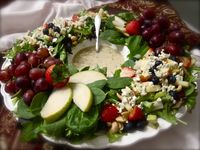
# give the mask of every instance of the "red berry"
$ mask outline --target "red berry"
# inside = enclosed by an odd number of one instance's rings
[[[136,73],[134,72],[136,71],[129,67],[123,67],[121,70],[120,77],[127,77],[131,78],[135,76]]]
[[[172,43],[171,43],[167,45],[165,50],[166,52],[171,54],[172,55],[176,56],[181,55],[182,51],[182,49],[180,45]]]
[[[134,20],[130,22],[126,25],[126,32],[131,35],[138,35],[140,30],[140,25],[139,21],[135,20]]]
[[[0,81],[5,82],[6,82],[12,78],[13,77],[9,74],[8,70],[0,70]]]
[[[119,116],[119,113],[116,107],[110,104],[106,104],[106,106],[105,104],[101,113],[101,120],[104,122],[113,122],[116,118],[117,117]]]
[[[144,113],[141,108],[140,108],[137,106],[136,105],[130,113],[128,117],[128,120],[131,121],[138,121],[144,119]]]

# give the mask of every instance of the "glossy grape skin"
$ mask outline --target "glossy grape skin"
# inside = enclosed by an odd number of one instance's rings
[[[15,83],[16,81],[16,86],[21,89],[28,89],[30,87],[31,83],[30,77],[29,79],[27,76],[19,76],[18,78],[17,76]]]
[[[5,91],[10,94],[12,94],[16,92],[17,91],[17,87],[16,86],[15,81],[8,81],[5,85]]]
[[[14,63],[17,65],[19,65],[21,61],[27,60],[27,58],[25,54],[26,53],[19,53],[15,56],[14,60]]]
[[[50,89],[51,89],[51,87],[48,82],[47,82],[45,78],[40,78],[37,80],[36,81],[34,85],[34,91],[38,92],[42,92],[47,91]]]
[[[33,90],[30,89],[26,91],[23,95],[23,99],[26,105],[27,103],[28,107],[30,105],[35,94],[33,91]]]
[[[14,76],[16,67],[18,66],[14,64],[10,64],[12,65],[9,65],[7,69],[9,74],[11,75],[9,76]]]
[[[172,55],[177,56],[182,54],[182,49],[180,45],[174,43],[170,43],[166,46],[165,51],[165,52],[170,53]]]
[[[154,24],[151,26],[151,30],[152,34],[156,34],[161,32],[160,25],[158,24]]]
[[[48,49],[46,48],[38,48],[37,53],[38,58],[45,58],[49,56],[50,55]]]
[[[29,73],[29,77],[33,80],[36,80],[43,77],[45,73],[45,69],[37,68],[32,68]]]
[[[38,59],[37,55],[33,54],[29,56],[31,57],[28,58],[28,63],[33,67],[34,67],[38,66],[39,62],[39,57]]]
[[[24,63],[25,64],[21,64],[18,66],[17,67],[15,70],[15,76],[17,77],[28,74],[30,69],[30,66]]]
[[[175,30],[180,30],[180,29],[179,25],[175,24],[176,23],[171,23],[169,27],[168,32],[177,31]]]
[[[142,36],[145,40],[149,40],[152,36],[152,31],[150,27],[146,29],[142,32]]]
[[[62,62],[58,59],[57,59],[53,58],[55,59],[51,59],[49,60],[44,62],[45,69],[46,68],[47,68],[54,64],[61,64]]]
[[[142,14],[145,19],[153,19],[155,16],[156,15],[154,10],[151,8],[148,8],[144,9],[144,10]]]
[[[177,31],[173,31],[169,33],[168,40],[173,43],[181,44],[184,40],[184,34],[179,30],[175,30]]]
[[[150,39],[149,44],[152,48],[156,48],[160,46],[164,43],[165,39],[165,36],[162,34],[157,34],[155,35]]]
[[[167,17],[163,15],[159,16],[154,20],[155,25],[156,24],[159,24],[161,29],[164,30],[168,30],[169,26],[169,21]]]
[[[8,70],[0,70],[0,81],[2,82],[6,82],[11,79],[11,75],[9,74]]]

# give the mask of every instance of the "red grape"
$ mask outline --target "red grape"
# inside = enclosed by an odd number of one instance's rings
[[[12,78],[8,71],[9,70],[0,70],[0,81],[5,82],[6,82]]]
[[[45,69],[36,68],[32,68],[29,73],[29,77],[33,80],[36,80],[43,77],[45,73]]]
[[[8,73],[11,75],[9,76],[14,76],[16,67],[18,66],[14,64],[12,64],[8,66]]]
[[[180,30],[180,29],[179,25],[173,23],[171,24],[170,25],[168,31],[171,32],[176,30]]]
[[[161,29],[163,30],[167,30],[169,27],[169,21],[167,17],[162,15],[158,17],[154,20],[155,25],[156,24],[159,24]]]
[[[165,36],[162,34],[157,34],[155,35],[150,39],[149,44],[152,48],[156,48],[162,45],[165,40]]]
[[[21,61],[23,61],[27,59],[26,55],[23,53],[19,53],[15,56],[14,61],[14,63],[17,65],[19,65]]]
[[[28,58],[28,63],[34,67],[35,67],[39,64],[39,60],[37,56],[33,54],[29,56],[31,57]]]
[[[30,78],[29,78],[26,76],[19,76],[21,77],[17,77],[16,80],[16,85],[18,88],[25,89],[29,88],[31,84],[31,82]]]
[[[54,57],[54,59],[46,61],[45,60],[44,66],[47,68],[54,64],[61,64],[62,63],[59,59],[55,59]]]
[[[143,25],[146,27],[150,27],[152,25],[152,21],[150,20],[144,20]]]
[[[182,51],[182,49],[180,45],[173,43],[169,43],[166,47],[165,51],[168,53],[169,53],[172,55],[178,56],[176,55],[181,55]]]
[[[160,33],[160,25],[159,24],[155,24],[151,26],[151,30],[152,34]]]
[[[142,32],[142,36],[145,40],[149,40],[152,36],[152,31],[150,27],[146,29]]]
[[[37,50],[37,54],[39,58],[45,58],[49,56],[49,52],[47,48],[40,48]]]
[[[46,80],[45,78],[38,78],[40,79],[36,80],[34,87],[34,89],[36,92],[40,92],[50,90],[51,86],[50,85]]]
[[[145,19],[153,19],[155,16],[155,11],[151,8],[146,8],[148,9],[144,9],[143,13],[142,13]]]
[[[31,52],[25,52],[26,57],[28,58],[34,53]]]
[[[18,66],[17,67],[15,70],[15,75],[16,77],[28,74],[30,69],[30,68],[31,67],[26,64],[21,64]]]
[[[12,94],[16,92],[17,91],[17,87],[16,86],[15,81],[8,81],[5,86],[5,91],[10,94]]]
[[[184,34],[179,30],[175,30],[177,31],[173,31],[169,34],[168,39],[170,42],[180,44],[184,41]]]
[[[30,105],[35,94],[33,91],[33,90],[30,89],[26,91],[23,95],[23,99],[25,103],[25,104]]]

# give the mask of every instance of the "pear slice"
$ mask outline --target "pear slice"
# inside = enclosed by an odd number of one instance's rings
[[[69,107],[72,101],[72,92],[71,88],[67,87],[62,87],[64,88],[54,90],[49,97],[47,101],[42,109],[40,113],[42,118],[46,121],[48,122],[52,122],[57,120]]]
[[[84,112],[90,111],[88,110],[91,108],[93,100],[93,96],[91,91],[88,86],[84,85],[86,84],[78,83],[73,83],[75,84],[71,84],[72,89],[73,93],[73,101],[77,106],[78,107]]]
[[[87,84],[100,80],[106,80],[106,79],[105,75],[99,72],[95,71],[81,71],[83,72],[79,72],[71,76],[69,80],[69,83],[80,83]]]

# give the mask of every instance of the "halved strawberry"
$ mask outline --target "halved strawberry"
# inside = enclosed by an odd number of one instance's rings
[[[140,31],[140,24],[138,20],[133,20],[127,24],[126,27],[126,32],[130,35],[138,35]]]
[[[135,70],[129,67],[123,67],[121,70],[120,77],[127,77],[131,78],[135,76],[136,75]]]
[[[79,16],[77,15],[73,15],[72,17],[72,21],[75,22],[79,20]]]
[[[48,83],[49,83],[55,87],[56,88],[60,88],[66,85],[69,80],[69,77],[67,72],[66,74],[66,70],[63,70],[63,66],[59,65],[60,66],[56,66],[55,64],[53,65],[52,65],[47,69],[45,73],[45,77]]]
[[[183,57],[179,57],[180,61],[182,62],[184,67],[187,68],[188,68],[192,65],[192,61],[191,57],[187,57],[181,56]]]
[[[137,106],[136,105],[130,113],[128,117],[128,120],[131,121],[138,121],[144,119],[144,113],[141,108],[140,108]]]
[[[101,113],[101,120],[104,122],[113,122],[116,118],[117,117],[119,116],[119,113],[116,107],[117,106],[114,106],[110,104],[107,104],[103,106],[103,109]]]

